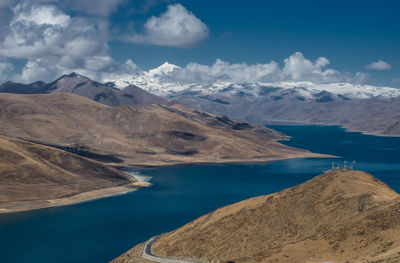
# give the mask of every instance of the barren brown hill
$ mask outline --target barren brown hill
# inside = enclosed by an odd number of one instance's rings
[[[163,235],[153,246],[153,252],[158,255],[176,258],[198,259],[210,262],[305,262],[309,263],[316,262],[400,262],[400,195],[370,175],[360,171],[331,171],[302,184],[274,194],[253,198],[219,209],[192,222],[172,232]],[[137,246],[114,261],[115,263],[130,262],[145,262],[140,258],[141,246]]]
[[[151,105],[140,109],[127,106],[112,107],[72,94],[59,93],[43,95],[0,94],[0,134],[21,139],[53,146],[105,162],[122,165],[160,165],[193,162],[264,161],[296,157],[319,156],[309,152],[285,146],[274,140],[285,136],[262,126],[252,126],[246,123],[235,122],[226,117],[220,117],[208,114],[183,105],[166,106],[162,105]]]
[[[3,136],[0,136],[0,212],[7,212],[46,207],[63,204],[75,203],[81,201],[95,198],[101,196],[130,191],[136,189],[140,186],[135,184],[137,180],[115,169],[110,168],[100,163],[63,151],[49,147],[40,145]]]

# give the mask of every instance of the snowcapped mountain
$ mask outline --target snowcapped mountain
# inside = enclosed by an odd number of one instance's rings
[[[142,71],[136,74],[130,75],[126,74],[113,81],[118,88],[123,88],[128,85],[132,84],[140,87],[147,91],[160,96],[167,97],[174,97],[189,94],[203,96],[219,95],[230,96],[252,96],[257,97],[262,96],[279,97],[288,95],[295,96],[301,100],[312,100],[320,96],[321,92],[328,94],[332,99],[336,98],[343,99],[366,99],[378,97],[385,98],[392,98],[400,96],[400,89],[368,85],[363,85],[347,83],[316,83],[308,81],[297,82],[293,81],[265,82],[251,82],[235,83],[228,81],[220,81],[204,83],[181,81],[182,77],[182,68],[167,62],[158,67],[147,71]]]
[[[188,65],[184,69],[169,63],[164,64],[150,71],[142,71],[137,74],[121,76],[115,83],[120,89],[130,84],[138,86],[151,93],[164,97],[170,98],[205,111],[220,115],[225,115],[235,119],[258,123],[269,123],[274,122],[340,125],[348,129],[383,135],[400,135],[400,89],[367,85],[363,85],[341,82],[319,83],[315,81],[295,81],[291,80],[270,82],[256,81],[232,81],[240,71],[227,75],[222,71],[205,66]]]
[[[180,67],[166,62],[165,63],[156,68],[152,69],[148,71],[142,71],[138,73],[134,74],[126,74],[118,76],[118,79],[104,79],[103,82],[113,82],[117,88],[122,89],[129,85],[135,85],[140,87],[147,91],[152,93],[156,95],[164,96],[166,97],[172,93],[180,91],[186,89],[187,87],[183,85],[180,85],[171,81],[163,81],[166,79],[176,70],[182,69]]]

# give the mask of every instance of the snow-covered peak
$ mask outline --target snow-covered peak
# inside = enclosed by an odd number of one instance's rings
[[[166,62],[164,63],[158,67],[150,70],[146,73],[151,76],[161,75],[168,74],[174,71],[174,70],[178,70],[182,68],[176,65],[168,63],[170,62]]]
[[[276,87],[286,89],[295,90],[305,97],[311,98],[314,95],[322,91],[326,91],[335,95],[341,95],[345,96],[349,98],[364,99],[376,97],[391,98],[400,96],[400,89],[388,87],[375,86],[369,85],[365,85],[346,83],[330,83],[324,84],[309,82],[281,82],[277,83],[259,83],[260,85]]]
[[[181,73],[182,68],[176,65],[166,62],[156,68],[146,71],[138,71],[134,73],[121,75],[118,79],[107,79],[107,81],[113,81],[117,87],[122,88],[132,84],[142,88],[149,92],[157,95],[166,97],[184,94],[213,95],[217,94],[227,96],[233,96],[239,94],[253,96],[279,96],[291,93],[306,99],[315,99],[315,96],[324,91],[343,98],[356,99],[364,99],[377,97],[388,98],[400,97],[400,89],[395,88],[347,83],[317,83],[309,81],[290,81],[264,82],[252,82],[238,83],[226,81],[217,81],[213,83],[199,83],[195,82],[191,83],[183,83],[175,79],[173,72]]]

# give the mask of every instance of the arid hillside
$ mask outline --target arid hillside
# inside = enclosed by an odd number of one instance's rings
[[[82,193],[86,193],[86,197],[81,200],[95,198],[98,194],[105,195],[107,191],[111,194],[113,191],[122,192],[123,188],[127,191],[139,188],[139,184],[135,186],[136,180],[124,173],[120,172],[101,163],[50,147],[40,145],[3,136],[0,136],[0,212],[9,211],[15,211],[45,207],[59,204],[64,201],[64,204],[78,202],[83,196],[78,195]],[[100,189],[109,189],[100,194]]]
[[[274,140],[285,137],[281,134],[262,126],[253,126],[249,124],[236,122],[226,117],[220,117],[196,110],[187,106],[177,104],[173,106],[157,105],[151,105],[141,109],[127,106],[112,107],[72,94],[59,93],[43,95],[0,94],[0,134],[47,145],[82,155],[93,159],[111,164],[126,165],[159,165],[194,162],[262,161],[299,157],[319,156],[309,152],[285,146]]]
[[[152,248],[155,255],[177,258],[195,259],[210,262],[324,262],[344,263],[349,262],[400,262],[400,195],[372,176],[363,172],[355,171],[331,171],[302,184],[274,194],[253,198],[219,209],[161,237]],[[141,258],[141,244],[118,258],[113,262],[145,262]]]

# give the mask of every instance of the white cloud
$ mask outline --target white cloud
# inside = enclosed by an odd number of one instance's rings
[[[135,74],[139,69],[133,62],[129,60],[124,64],[120,64],[108,56],[92,56],[88,57],[82,58],[79,65],[75,62],[71,65],[67,65],[64,61],[60,63],[59,58],[55,57],[52,59],[48,58],[44,59],[35,59],[29,60],[23,69],[21,74],[14,76],[13,80],[25,83],[30,83],[38,80],[51,81],[62,75],[74,72],[88,77],[95,80],[100,80],[107,79],[110,75],[114,77],[118,77],[122,74]],[[68,59],[68,57],[61,57],[62,60]]]
[[[338,81],[341,77],[339,72],[335,70],[331,69],[323,70],[324,67],[330,63],[328,59],[324,57],[320,57],[314,62],[311,61],[305,58],[301,52],[297,52],[288,58],[284,60],[285,65],[282,70],[283,74],[283,79],[287,79],[297,81],[302,81],[307,80],[312,81],[323,82]]]
[[[177,68],[164,77],[164,78],[173,80],[182,83],[211,83],[220,81],[243,82],[258,81],[274,79],[280,75],[280,70],[278,64],[274,61],[264,64],[249,65],[245,63],[237,64],[232,64],[218,59],[212,66],[203,65],[195,63],[189,63],[185,68]]]
[[[33,4],[28,1],[15,5],[12,11],[12,15],[5,30],[1,31],[0,40],[0,57],[10,58],[27,59],[28,61],[19,76],[14,75],[13,78],[20,81],[29,82],[40,80],[48,81],[57,77],[61,74],[68,73],[75,70],[80,70],[92,75],[96,75],[91,71],[98,70],[108,70],[115,69],[116,62],[108,55],[107,34],[107,22],[100,19],[91,19],[80,17],[71,17],[55,6],[47,3],[41,4],[37,1]]]
[[[240,63],[232,64],[228,62],[217,59],[213,65],[204,65],[196,63],[189,63],[185,67],[181,67],[167,63],[148,71],[143,71],[130,61],[133,66],[129,68],[125,65],[123,70],[119,69],[119,71],[99,75],[98,81],[109,82],[115,82],[121,88],[130,84],[134,84],[159,94],[164,94],[163,92],[182,90],[193,85],[195,86],[200,85],[207,86],[223,82],[238,84],[243,83],[274,83],[289,82],[295,85],[304,85],[305,82],[312,83],[316,85],[323,85],[333,83],[341,83],[364,84],[368,82],[369,78],[369,74],[361,72],[354,74],[345,72],[343,73],[333,69],[325,68],[329,63],[329,59],[322,57],[318,58],[314,61],[309,60],[304,57],[302,53],[297,52],[285,59],[282,67],[275,61],[250,65],[245,63]]]
[[[357,84],[363,84],[368,82],[370,78],[370,75],[368,73],[358,72],[357,72],[354,77],[353,81],[351,81]]]
[[[43,58],[51,56],[64,56],[66,55],[79,58],[83,56],[89,56],[95,53],[105,53],[108,45],[104,42],[103,35],[98,29],[101,25],[89,20],[81,18],[72,18],[64,13],[56,7],[51,5],[32,6],[27,4],[15,6],[13,11],[14,15],[9,24],[8,29],[0,45],[0,56],[30,59],[37,58]]]
[[[22,4],[18,4],[14,9],[14,13],[15,15],[10,25],[11,26],[17,23],[32,24],[39,25],[48,25],[59,26],[64,29],[70,22],[71,18],[67,15],[54,6],[50,5],[36,6],[27,7],[30,6],[26,3]]]
[[[344,76],[339,72],[333,69],[324,69],[329,63],[328,58],[320,57],[314,62],[307,59],[299,51],[284,60],[284,65],[281,69],[277,62],[273,61],[263,64],[259,64],[249,65],[245,63],[236,64],[232,64],[218,59],[214,64],[210,66],[193,63],[189,63],[186,67],[180,68],[176,68],[172,71],[159,76],[165,81],[169,81],[179,83],[199,83],[208,84],[220,81],[226,81],[235,83],[246,82],[256,82],[293,81],[311,81],[319,83],[337,82],[344,80]],[[353,75],[353,80],[356,78]],[[347,76],[346,80],[350,79]]]
[[[374,62],[370,64],[366,65],[366,69],[373,70],[381,71],[382,70],[389,70],[391,69],[391,65],[390,65],[384,61],[380,60],[375,62]]]
[[[144,26],[145,32],[142,34],[135,34],[126,38],[126,40],[134,43],[158,45],[160,46],[181,47],[191,47],[195,46],[208,37],[209,33],[208,27],[192,13],[188,11],[185,7],[180,4],[176,4],[172,5],[169,5],[166,12],[162,14],[158,17],[154,16],[148,19]]]
[[[38,80],[47,80],[49,76],[51,76],[55,74],[57,70],[56,71],[56,67],[48,67],[51,65],[43,65],[47,63],[46,62],[39,59],[39,60],[35,61],[29,60],[26,64],[22,71],[21,75],[17,78],[18,80],[23,82],[28,83]]]
[[[50,81],[63,74],[73,71],[97,79],[101,79],[111,74],[116,76],[138,71],[138,67],[132,63],[119,64],[109,54],[109,47],[107,43],[109,39],[109,24],[105,17],[117,9],[125,0],[98,1],[86,0],[69,0],[65,1],[53,0],[7,0],[10,5],[15,4],[14,8],[0,5],[0,13],[6,10],[7,17],[0,18],[0,59],[16,58],[28,60],[20,74],[10,72],[8,79],[25,82],[32,82],[37,80]],[[208,35],[208,28],[197,18],[180,4],[168,6],[167,11],[158,17],[151,17],[145,24],[145,34],[141,35],[143,42],[148,44],[189,47],[195,45]],[[72,10],[91,15],[85,17],[68,15],[64,10]]]
[[[9,74],[13,71],[14,67],[11,63],[7,62],[1,62],[0,60],[0,81],[4,82],[4,81],[8,80]]]
[[[104,17],[115,11],[125,0],[96,1],[92,0],[68,0],[64,1],[54,0],[5,0],[10,6],[6,6],[1,1],[0,8],[0,13],[7,9],[10,14],[6,17],[0,17],[0,81],[12,79],[16,81],[31,82],[38,80],[50,81],[64,74],[74,71],[97,80],[105,80],[110,81],[129,78],[144,73],[130,60],[122,64],[117,62],[109,55],[108,36],[108,20]],[[190,63],[184,67],[172,67],[167,71],[162,71],[157,78],[167,83],[186,84],[195,83],[206,84],[224,81],[235,83],[246,82],[307,81],[318,83],[327,83],[344,81],[355,83],[363,83],[368,81],[369,75],[361,72],[355,74],[343,73],[333,69],[327,68],[330,62],[326,57],[320,57],[313,61],[306,58],[299,51],[285,59],[282,66],[274,61],[256,64],[237,63],[233,64],[218,59],[213,65],[203,65],[196,63]],[[144,33],[131,36],[130,42],[177,47],[191,47],[199,43],[209,35],[209,29],[202,21],[180,4],[169,5],[165,13],[149,18],[144,26]],[[26,59],[27,63],[20,74],[16,74],[12,65],[8,62],[10,58]],[[92,15],[88,17],[75,16],[67,14],[61,7],[65,10],[74,10]],[[371,64],[376,69],[386,69],[391,67],[385,62],[379,61]],[[17,3],[13,9],[9,7]],[[146,74],[153,75],[152,71]]]

